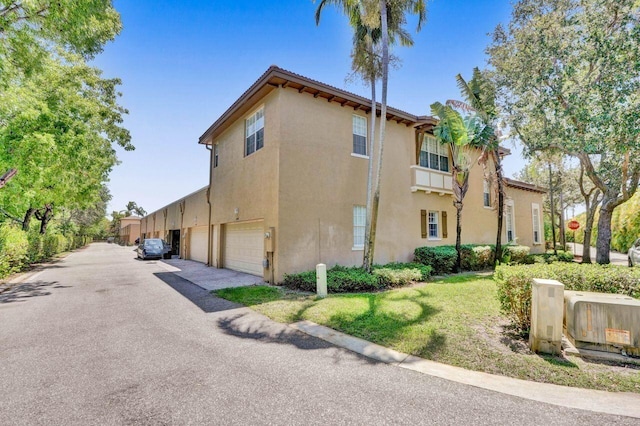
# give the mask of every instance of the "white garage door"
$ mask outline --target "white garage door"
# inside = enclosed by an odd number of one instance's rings
[[[251,222],[225,225],[223,260],[223,267],[234,270],[260,276],[264,275],[262,266],[264,246],[264,239],[263,222]]]
[[[208,246],[207,242],[208,238],[207,227],[205,226],[203,227],[194,227],[189,229],[190,235],[189,259],[197,261],[207,263],[207,258]]]

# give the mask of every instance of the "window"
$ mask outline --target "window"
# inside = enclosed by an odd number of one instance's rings
[[[439,234],[438,229],[438,212],[436,211],[429,211],[428,214],[428,234],[429,238],[438,238]]]
[[[533,234],[533,244],[541,244],[540,220],[540,206],[534,202],[532,205],[532,212]]]
[[[367,122],[366,118],[357,115],[353,115],[353,153],[356,154],[366,156],[367,154]]]
[[[446,144],[440,144],[435,137],[429,135],[425,135],[421,147],[419,161],[420,166],[449,173],[449,165],[448,148]]]
[[[353,207],[353,248],[360,249],[364,248],[365,233],[366,219],[366,207],[357,205]]]
[[[507,242],[512,242],[515,238],[514,224],[513,215],[513,206],[508,203],[505,207],[506,232],[507,236]]]
[[[214,144],[213,147],[213,166],[215,169],[218,165],[219,144]]]
[[[488,179],[484,179],[483,184],[484,207],[491,207],[491,197],[490,193],[491,185],[490,181]]]
[[[245,121],[245,157],[262,148],[264,144],[264,109],[262,108]]]

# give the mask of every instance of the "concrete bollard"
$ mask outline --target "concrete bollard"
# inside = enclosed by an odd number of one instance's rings
[[[316,264],[316,275],[317,293],[318,297],[323,298],[327,296],[327,283],[326,264]]]
[[[534,279],[531,286],[532,293],[531,304],[531,327],[529,340],[529,344],[532,351],[553,354],[561,354],[562,330],[564,310],[564,285],[556,280]]]

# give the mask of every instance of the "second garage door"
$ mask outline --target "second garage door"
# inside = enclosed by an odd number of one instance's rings
[[[197,261],[207,263],[207,257],[208,247],[207,242],[208,238],[207,227],[206,226],[202,227],[196,227],[190,228],[190,236],[189,259]]]
[[[263,240],[263,222],[258,222],[230,224],[225,226],[223,257],[223,264],[224,268],[235,270],[259,276],[263,276],[263,249],[264,245]]]

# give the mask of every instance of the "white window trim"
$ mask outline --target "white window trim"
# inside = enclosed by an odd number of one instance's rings
[[[428,211],[427,212],[427,239],[433,241],[437,241],[442,240],[441,234],[440,223],[440,212],[438,211],[434,211],[430,210]],[[437,236],[434,236],[436,237],[430,235],[430,229],[429,214],[431,213],[435,213],[436,223],[435,221],[436,226],[436,230]]]
[[[493,210],[491,196],[491,183],[487,178],[483,179],[483,194],[482,198],[483,202],[483,208]],[[485,200],[484,198],[485,194],[489,194],[489,204],[488,206],[484,204]],[[488,192],[485,192],[485,188],[486,190]]]
[[[353,243],[352,250],[356,251],[357,250],[364,250],[366,229],[366,206],[354,204],[352,210],[352,239]],[[365,218],[364,225],[355,225],[355,212],[356,208],[364,209]],[[362,245],[355,244],[355,232],[356,226],[363,228],[363,233],[362,238],[363,240]]]
[[[247,153],[246,140],[250,135],[247,135],[247,121],[255,115],[262,110],[263,114],[263,125],[262,129],[266,129],[265,111],[264,104],[262,104],[244,117],[244,128],[243,149],[244,157],[247,157],[251,155],[256,153],[259,149],[255,149],[252,153]],[[264,148],[264,138],[263,141],[263,145],[260,149]],[[253,133],[255,134],[260,129],[258,129]]]
[[[369,158],[369,146],[368,123],[368,118],[357,114],[352,114],[352,138],[353,140],[353,135],[364,136],[365,140],[365,154],[359,154],[353,152],[353,145],[352,148],[352,156],[358,156],[362,158]],[[354,122],[356,117],[357,118],[364,120],[364,135],[360,135],[355,133],[353,127]]]
[[[428,163],[430,164],[430,153],[439,156],[438,160],[440,165],[440,158],[446,156],[447,160],[447,165],[448,171],[444,171],[440,170],[440,166],[436,169],[429,166],[424,166],[420,165],[420,158],[418,158],[418,166],[430,171],[436,171],[444,174],[451,175],[452,171],[451,162],[451,155],[448,146],[445,144],[440,144],[438,140],[434,136],[426,134],[424,136],[420,146],[419,157],[421,152],[426,152],[427,154]],[[429,142],[432,142],[436,149],[433,153],[429,148]],[[426,150],[421,149],[425,145]]]
[[[517,239],[516,225],[515,216],[515,209],[513,200],[509,199],[505,201],[505,206],[509,206],[511,209],[511,224],[512,228],[513,238],[512,240],[508,240],[508,230],[506,224],[505,225],[505,238],[507,239],[507,243],[518,240]]]
[[[354,153],[351,153],[351,156],[357,158],[365,159],[369,159],[369,156],[365,155],[358,154]]]
[[[542,222],[540,205],[537,203],[532,203],[532,231],[533,229],[532,240],[534,245],[541,245],[542,243],[542,238],[541,224]],[[535,242],[535,237],[536,225],[534,219],[534,211],[537,211],[538,221],[538,234],[539,240]]]

